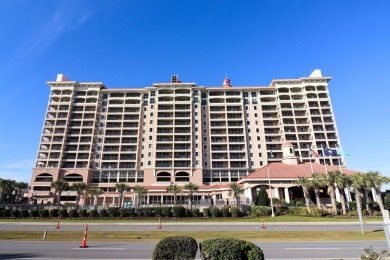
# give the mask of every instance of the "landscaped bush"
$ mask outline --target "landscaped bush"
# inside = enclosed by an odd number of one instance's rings
[[[111,217],[115,217],[119,216],[119,207],[109,207],[107,211],[109,216]]]
[[[88,213],[86,209],[80,209],[78,212],[79,216],[82,217],[88,217]]]
[[[301,201],[297,201],[295,205],[297,207],[303,207],[304,205],[305,204]]]
[[[221,208],[221,213],[223,217],[229,217],[229,207],[225,207]]]
[[[11,217],[11,209],[4,209],[3,212],[3,217]]]
[[[138,217],[140,217],[144,216],[144,208],[136,208],[135,210]]]
[[[39,215],[41,218],[45,218],[49,217],[49,210],[45,209],[41,209],[40,211],[39,209]]]
[[[249,210],[250,210],[250,216],[252,217],[256,217],[271,216],[272,212],[271,207],[265,206],[251,206]]]
[[[24,209],[20,210],[20,216],[24,218],[28,217],[29,215],[29,211],[27,209]]]
[[[62,208],[58,210],[58,215],[61,217],[67,217],[68,215],[67,209],[63,208]]]
[[[192,212],[193,217],[199,217],[199,208],[194,208],[193,207]]]
[[[209,208],[204,208],[202,209],[203,217],[209,217],[210,216],[210,212]]]
[[[231,211],[230,209],[232,217],[239,217],[240,213],[240,212],[238,207],[231,207]]]
[[[202,242],[200,247],[201,259],[205,260],[224,259],[230,259],[253,260],[264,260],[264,255],[262,251],[259,247],[254,244],[250,242],[238,239],[232,238],[217,238],[213,239],[206,240]]]
[[[134,208],[126,208],[127,211],[130,217],[134,217],[136,215],[135,210]]]
[[[371,210],[380,211],[380,208],[378,202],[372,201],[370,201],[369,203],[368,201],[369,207]]]
[[[316,208],[317,207],[312,207],[314,208],[311,208],[309,215],[312,216],[316,217],[320,217],[327,213],[325,210]]]
[[[153,260],[169,259],[176,260],[186,260],[195,259],[198,248],[197,243],[195,239],[191,237],[181,236],[174,236],[170,237],[167,237],[159,241],[156,245],[153,252],[152,257]]]
[[[284,199],[281,200],[281,205],[284,206],[288,206],[289,204],[290,203],[286,203],[288,202]]]
[[[162,215],[165,217],[170,217],[172,214],[172,207],[163,207],[162,210]]]
[[[191,209],[189,208],[184,208],[184,217],[191,217],[192,215]]]
[[[51,209],[49,212],[49,216],[52,218],[58,217],[58,211],[60,210],[56,209]]]
[[[144,208],[143,212],[143,216],[147,217],[151,217],[153,214],[153,208],[146,207],[148,208]]]
[[[106,217],[107,215],[107,210],[103,208],[103,210],[102,208],[99,212],[99,216],[102,217]]]
[[[257,195],[256,199],[255,204],[259,206],[269,206],[270,204],[270,199],[266,190],[264,187],[261,187],[257,194]]]
[[[287,211],[287,214],[292,215],[305,216],[309,215],[309,213],[306,207],[289,207]]]
[[[356,201],[352,201],[348,202],[349,204],[350,210],[357,210],[357,208]]]
[[[175,217],[183,217],[185,214],[184,207],[182,206],[174,206],[172,209],[172,216]]]
[[[38,210],[37,209],[33,209],[31,210],[30,211],[30,217],[35,218],[35,217],[39,217],[40,215]]]
[[[210,211],[212,217],[218,217],[219,215],[219,208],[217,207],[212,207]]]
[[[16,218],[20,217],[20,213],[18,209],[12,209],[10,213],[11,215],[11,217]]]
[[[129,217],[128,210],[125,208],[120,208],[119,211],[119,216],[122,217]]]
[[[69,212],[69,216],[72,218],[78,217],[78,213],[76,209],[70,209]]]
[[[4,207],[0,207],[0,217],[3,217],[3,212],[5,208]]]
[[[160,207],[155,207],[153,208],[154,214],[156,217],[162,217],[162,208]]]
[[[90,210],[89,212],[89,216],[92,218],[94,218],[98,217],[98,211],[96,210]]]

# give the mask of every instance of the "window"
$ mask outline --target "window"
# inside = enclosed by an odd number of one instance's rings
[[[261,158],[262,157],[262,153],[259,153],[259,157]]]
[[[149,132],[152,132],[154,130],[151,128],[149,128]]]
[[[143,167],[143,162],[142,163],[141,161],[140,166]]]
[[[254,110],[257,110],[257,106],[254,106]]]
[[[205,127],[203,130],[204,135],[205,134],[207,133],[207,129]]]
[[[195,127],[195,132],[199,131],[198,130],[198,127]]]
[[[260,133],[260,129],[258,128],[256,128],[256,133]]]
[[[252,137],[249,136],[248,139],[250,141],[252,141]]]
[[[260,136],[257,136],[257,141],[260,141]]]
[[[196,118],[198,116],[198,112],[196,112],[194,114]]]
[[[255,124],[258,125],[260,123],[257,121],[255,121]]]
[[[144,158],[144,154],[141,154],[141,158]]]
[[[248,128],[247,131],[249,133],[252,131]]]
[[[208,162],[204,162],[204,167],[208,167]]]
[[[250,143],[249,148],[251,151],[252,149],[252,145]]]
[[[198,104],[194,104],[194,108],[197,109],[198,108]]]
[[[104,115],[102,115],[101,114],[100,119],[104,119]]]
[[[198,124],[198,120],[196,118],[195,123],[196,124]]]
[[[261,149],[261,144],[258,144],[258,149]]]
[[[142,134],[145,134],[145,130],[142,130]]]
[[[145,138],[143,136],[141,140],[143,143],[145,140]]]
[[[258,96],[257,95],[257,93],[255,92],[251,92],[251,96],[254,97]]]
[[[206,110],[206,106],[202,106],[202,110],[205,111]]]
[[[263,166],[263,161],[260,161],[259,164],[261,166]]]
[[[100,127],[104,127],[104,123],[100,123]]]
[[[208,158],[208,153],[204,153],[204,158]]]
[[[95,168],[98,168],[99,167],[99,163],[97,162],[95,162]]]
[[[151,152],[148,152],[148,156],[149,158],[153,155],[152,154]]]
[[[103,130],[99,130],[99,133],[100,135],[103,134]]]
[[[203,145],[203,149],[206,150],[208,149],[207,145]]]
[[[152,148],[152,144],[149,144],[148,147],[150,150]]]
[[[199,146],[197,142],[195,145],[195,148],[199,148]]]
[[[197,159],[195,162],[196,166],[200,165],[199,164],[199,161]]]
[[[203,124],[205,127],[207,125],[206,121],[204,121]]]
[[[153,136],[149,136],[149,140],[152,140],[153,138]]]
[[[151,166],[151,161],[148,161],[148,166]]]
[[[250,161],[250,165],[253,166],[254,166],[254,161]]]
[[[98,142],[102,142],[102,138],[98,138]]]
[[[205,118],[206,118],[206,114],[202,114],[202,117]]]
[[[198,157],[199,155],[199,153],[197,152],[195,152],[195,156]]]
[[[258,117],[258,114],[256,113],[253,115],[256,117]]]
[[[97,146],[97,150],[100,151],[101,150],[101,146]]]
[[[100,157],[100,154],[96,154],[95,157],[97,159],[101,158]]]
[[[150,120],[150,124],[153,125],[153,120]]]
[[[144,113],[147,109],[145,106],[143,110],[144,110]]]
[[[253,153],[250,153],[250,157],[252,158],[253,157]]]
[[[198,140],[198,135],[195,135],[195,140]]]
[[[204,142],[207,142],[207,136],[204,136],[203,139]]]

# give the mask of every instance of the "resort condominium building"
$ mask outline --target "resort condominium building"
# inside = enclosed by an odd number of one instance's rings
[[[325,157],[322,153],[322,147],[337,147],[340,143],[328,89],[328,83],[332,77],[323,77],[320,70],[315,70],[310,76],[294,79],[274,79],[269,86],[232,86],[227,78],[223,82],[222,86],[212,87],[199,86],[190,82],[186,83],[179,81],[178,76],[172,76],[171,81],[167,83],[156,83],[151,86],[142,88],[108,88],[101,82],[82,82],[72,81],[59,74],[56,80],[47,82],[51,88],[35,165],[32,176],[32,189],[37,192],[38,197],[50,201],[55,197],[55,190],[50,187],[51,182],[62,178],[72,183],[82,181],[93,187],[99,187],[106,191],[115,191],[115,183],[125,182],[131,186],[164,187],[172,183],[182,185],[191,182],[203,187],[238,181],[252,172],[272,162],[282,161],[283,154],[282,145],[288,141],[294,146],[295,156],[302,162],[312,161],[320,164],[335,165],[343,164],[339,157]],[[310,158],[309,148],[318,153],[319,158]]]

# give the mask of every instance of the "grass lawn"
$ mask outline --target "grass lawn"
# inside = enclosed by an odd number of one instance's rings
[[[95,241],[122,241],[143,242],[158,241],[167,236],[189,236],[194,238],[200,242],[206,239],[224,237],[238,238],[249,241],[256,242],[265,241],[263,242],[304,241],[362,241],[385,240],[385,235],[383,231],[371,231],[363,234],[359,231],[270,231],[263,230],[259,231],[201,231],[168,231],[160,230],[158,231],[89,231],[87,238],[88,242]],[[0,240],[14,240],[37,241],[43,239],[43,231],[8,231],[0,233]],[[66,231],[55,230],[53,231],[47,231],[46,241],[82,241],[84,232]]]

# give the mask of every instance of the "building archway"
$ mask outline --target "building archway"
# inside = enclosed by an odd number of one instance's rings
[[[52,182],[53,180],[53,176],[51,174],[47,173],[43,173],[38,175],[37,174],[35,181],[36,182]]]
[[[188,182],[190,181],[189,174],[190,173],[184,172],[178,172],[177,174],[176,172],[175,178],[175,182]]]
[[[82,175],[75,173],[71,173],[73,174],[69,174],[63,177],[65,178],[62,178],[66,181],[71,182],[83,182],[83,176],[80,176]]]
[[[171,174],[167,172],[161,172],[157,174],[157,182],[171,182]]]

